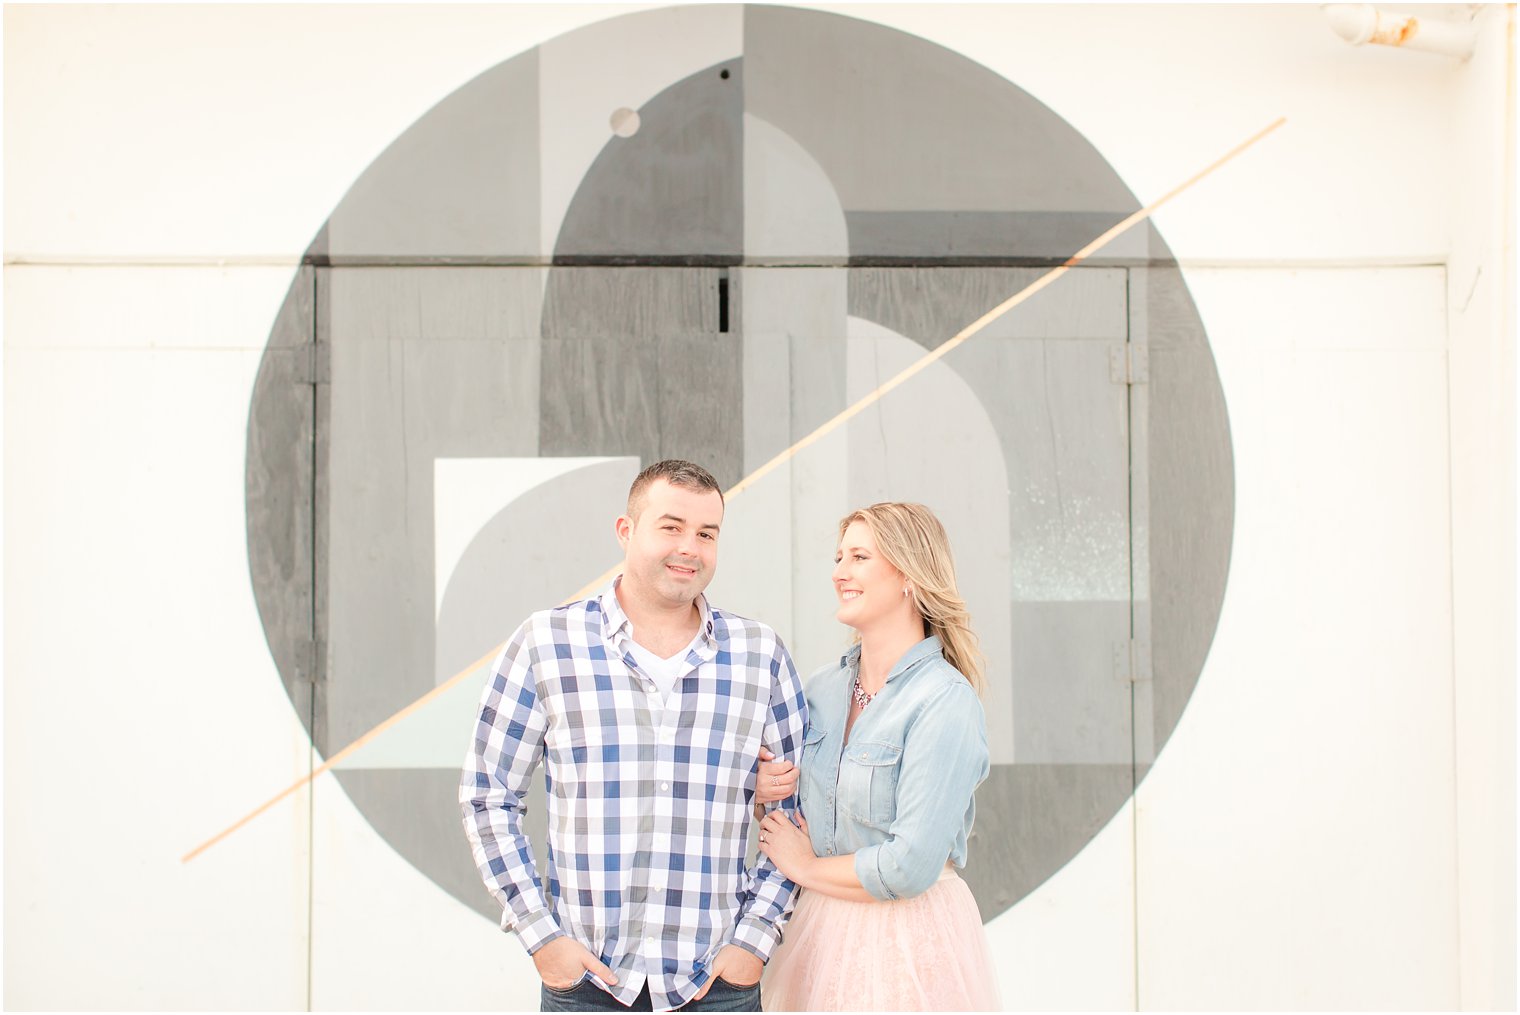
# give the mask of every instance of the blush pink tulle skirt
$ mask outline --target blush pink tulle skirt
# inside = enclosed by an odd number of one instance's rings
[[[777,949],[766,968],[761,994],[766,1011],[989,1011],[1001,1008],[986,935],[973,894],[951,867],[927,892],[913,898],[887,902],[851,902],[804,890]]]

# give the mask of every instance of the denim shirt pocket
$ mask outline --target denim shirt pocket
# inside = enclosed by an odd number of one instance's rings
[[[895,799],[902,749],[900,745],[881,742],[852,743],[845,748],[839,774],[839,807],[856,820],[884,831],[895,817]]]
[[[810,723],[806,729],[798,763],[801,770],[801,776],[798,788],[798,798],[805,814],[808,807],[822,802],[822,797],[814,798],[831,780],[825,771],[827,767],[821,758],[819,747],[829,732]]]

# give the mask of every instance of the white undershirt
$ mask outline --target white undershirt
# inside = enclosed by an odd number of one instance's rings
[[[630,649],[640,667],[655,683],[661,695],[662,702],[667,702],[679,677],[685,668],[685,658],[701,633],[700,627],[691,643],[669,658],[661,658],[639,644],[630,636],[629,641]]]

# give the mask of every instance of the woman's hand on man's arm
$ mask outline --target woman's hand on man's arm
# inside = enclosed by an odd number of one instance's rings
[[[775,761],[773,753],[762,746],[759,755],[761,762],[757,777],[755,802],[760,805],[778,802],[787,798],[796,792],[801,769],[787,760]]]

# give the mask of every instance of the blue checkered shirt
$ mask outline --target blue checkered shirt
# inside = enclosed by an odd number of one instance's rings
[[[486,687],[460,790],[465,829],[485,885],[503,905],[503,928],[517,933],[530,953],[566,933],[598,955],[619,977],[609,992],[628,1006],[647,980],[655,1008],[680,1008],[706,984],[709,964],[722,946],[735,943],[767,961],[793,905],[795,887],[762,855],[752,867],[746,860],[760,745],[782,758],[798,761],[807,719],[803,688],[785,646],[767,625],[719,611],[698,600],[702,624],[667,703],[631,654],[631,626],[614,593],[620,577],[593,598],[532,615],[508,642]],[[523,799],[540,758],[545,761],[550,855],[539,866],[522,827]]]

